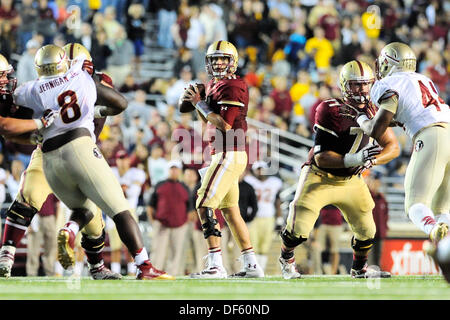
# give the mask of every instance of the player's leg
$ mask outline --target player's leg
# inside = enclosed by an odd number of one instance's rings
[[[13,266],[16,247],[20,242],[29,226],[34,216],[41,208],[51,191],[51,190],[45,178],[42,166],[42,153],[40,149],[36,149],[33,153],[29,164],[25,171],[22,173],[19,186],[19,191],[16,197],[6,213],[6,218],[2,241],[2,247],[0,251],[0,277],[9,277]]]
[[[226,159],[230,163],[226,163],[227,169],[217,182],[217,186],[225,192],[217,199],[220,199],[219,208],[222,212],[235,241],[241,250],[241,260],[242,266],[240,272],[231,275],[231,277],[242,278],[264,277],[264,272],[257,261],[254,249],[251,242],[248,228],[240,213],[239,202],[239,178],[244,171],[247,164],[247,156],[245,152],[231,152],[231,157],[227,155]]]
[[[100,208],[97,208],[93,218],[81,231],[81,245],[86,255],[90,274],[94,280],[112,280],[121,279],[120,272],[113,272],[105,266],[103,258],[103,252],[105,245],[106,232],[105,231],[105,225]]]
[[[295,248],[307,240],[319,215],[321,208],[328,204],[327,196],[333,193],[328,189],[326,182],[321,176],[317,175],[312,171],[310,166],[304,166],[301,171],[296,191],[292,202],[290,203],[288,216],[285,227],[281,233],[281,255],[279,259],[282,274],[285,279],[294,279],[302,277],[297,270],[294,255]]]
[[[196,206],[198,215],[208,247],[208,253],[207,257],[206,268],[200,272],[191,274],[192,278],[225,278],[227,273],[223,265],[221,247],[221,237],[220,226],[214,211],[219,206],[220,202],[227,192],[230,186],[225,184],[219,187],[219,184],[224,175],[227,174],[227,169],[233,161],[233,152],[228,153],[222,152],[212,156],[211,162],[202,180],[201,186],[197,192],[197,196]]]
[[[445,223],[450,226],[450,212],[449,214],[450,206],[450,160],[446,167],[446,172],[445,170],[444,178],[442,182],[434,196],[432,202],[432,210],[436,217],[437,223]]]
[[[356,278],[377,277],[390,277],[389,273],[378,270],[368,270],[367,262],[369,253],[372,248],[376,231],[376,226],[373,218],[372,211],[375,205],[369,190],[363,179],[356,175],[346,182],[338,191],[340,200],[333,204],[340,209],[345,219],[348,223],[353,234],[351,242],[351,246],[353,250],[353,257],[351,273],[352,277]],[[348,196],[350,195],[358,195],[356,196]]]
[[[438,223],[431,207],[433,199],[437,191],[442,184],[445,176],[446,168],[450,158],[450,151],[448,147],[448,143],[450,136],[450,126],[444,127],[435,126],[424,129],[415,139],[415,146],[405,176],[405,209],[412,222],[421,230],[429,236],[431,240],[438,241],[444,237],[448,231],[448,224],[444,223]]]
[[[73,175],[72,179],[76,181],[82,194],[86,196],[97,206],[110,217],[112,218],[115,224],[121,240],[125,245],[132,256],[138,268],[138,279],[172,279],[174,278],[161,271],[153,267],[149,260],[147,251],[144,245],[140,229],[130,210],[129,204],[124,195],[120,185],[109,166],[90,137],[80,137],[60,147],[58,151],[65,156],[65,165],[70,167],[70,171]],[[45,160],[48,153],[44,153]]]

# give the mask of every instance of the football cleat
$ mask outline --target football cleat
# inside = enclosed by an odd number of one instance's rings
[[[435,243],[436,243],[443,239],[448,233],[449,226],[445,223],[443,222],[439,222],[441,223],[436,223],[432,230],[431,231],[429,236],[431,241],[432,241]]]
[[[75,255],[74,251],[75,243],[75,235],[73,231],[67,228],[62,228],[58,233],[57,240],[58,260],[64,269],[67,269],[75,264]]]
[[[363,268],[358,270],[354,269],[351,269],[351,277],[354,278],[390,278],[391,274],[390,273],[386,271],[382,271],[375,268],[369,268],[367,264],[368,263],[366,263]]]
[[[199,279],[222,279],[227,278],[227,273],[224,267],[222,266],[207,266],[205,269],[198,273],[194,273],[190,274],[191,279],[192,278]]]
[[[257,264],[246,264],[242,269],[242,270],[237,273],[233,274],[228,277],[232,278],[260,278],[264,277],[264,272],[262,268]]]
[[[11,275],[11,270],[14,263],[14,257],[16,249],[14,246],[4,245],[2,247],[0,251],[0,277],[4,277],[9,278]]]
[[[295,259],[293,258],[287,260],[281,257],[279,259],[279,263],[280,265],[283,278],[287,280],[290,279],[300,279],[301,275],[296,268]]]
[[[91,277],[95,280],[118,280],[122,278],[120,274],[113,272],[105,266],[103,262],[97,264],[92,266],[90,264],[89,269],[89,271],[91,275]]]
[[[175,280],[175,277],[169,275],[165,272],[157,269],[149,262],[151,261],[147,261],[142,264],[138,266],[137,267],[137,274],[136,279],[139,280]]]

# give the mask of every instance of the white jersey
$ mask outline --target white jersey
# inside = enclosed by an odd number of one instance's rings
[[[55,136],[62,134],[73,129],[82,127],[89,130],[95,142],[94,127],[94,108],[97,97],[97,93],[95,84],[92,78],[87,72],[82,70],[83,61],[77,61],[64,75],[47,78],[41,78],[34,81],[27,82],[15,90],[14,97],[15,104],[21,105],[34,110],[33,117],[35,119],[41,118],[47,109],[56,110],[60,109],[60,116],[56,117],[53,124],[41,131],[43,136],[44,141]]]
[[[262,181],[258,179],[252,175],[248,175],[243,179],[252,186],[255,190],[257,196],[258,202],[258,209],[256,217],[274,217],[276,212],[275,211],[275,203],[276,197],[282,187],[282,183],[281,179],[275,176],[269,176],[266,180]]]
[[[146,179],[145,172],[141,169],[133,167],[131,168],[120,177],[119,171],[117,167],[112,167],[113,172],[117,178],[120,184],[125,191],[125,195],[130,204],[131,208],[136,209],[138,204],[139,197],[141,192],[141,188],[144,183]]]
[[[397,110],[394,116],[394,120],[402,124],[404,129],[410,138],[413,138],[416,133],[421,129],[437,122],[450,122],[450,110],[448,105],[439,97],[437,89],[431,80],[427,77],[418,73],[412,72],[399,72],[375,82],[370,93],[371,98],[377,107],[380,107],[379,102],[381,97],[386,96],[395,92],[398,94],[398,105]]]

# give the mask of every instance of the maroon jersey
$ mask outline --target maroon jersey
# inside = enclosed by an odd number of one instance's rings
[[[341,99],[330,99],[322,102],[318,107],[316,112],[314,128],[316,132],[314,151],[309,153],[309,157],[308,162],[312,163],[319,167],[316,162],[313,155],[326,151],[333,151],[344,156],[347,153],[354,153],[360,150],[368,144],[371,139],[360,128],[355,120],[339,115],[339,108],[345,104]],[[353,168],[319,168],[336,176],[351,176],[359,169],[355,167]],[[376,109],[372,104],[364,110],[370,118],[376,113]]]
[[[94,121],[94,133],[96,137],[97,141],[98,144],[99,142],[99,136],[103,128],[106,121],[106,117],[102,117],[104,118],[95,118]],[[96,74],[100,77],[101,83],[111,87],[113,87],[113,83],[111,78],[107,75],[101,72],[96,72]]]
[[[211,149],[211,153],[217,153],[223,151],[245,151],[245,134],[247,130],[247,126],[246,117],[248,109],[249,94],[247,85],[244,80],[236,76],[235,78],[227,78],[216,81],[213,79],[209,81],[206,87],[206,101],[213,112],[220,115],[232,128],[225,133],[217,129],[210,139]]]

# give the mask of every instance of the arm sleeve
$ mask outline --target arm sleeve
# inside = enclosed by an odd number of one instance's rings
[[[393,113],[394,114],[396,114],[398,106],[398,96],[396,93],[386,92],[386,98],[381,97],[380,108],[380,109],[384,109]]]
[[[339,145],[339,138],[327,131],[323,130],[319,128],[316,131],[314,150],[314,154],[317,154],[326,151],[333,151],[335,150],[337,145]]]

